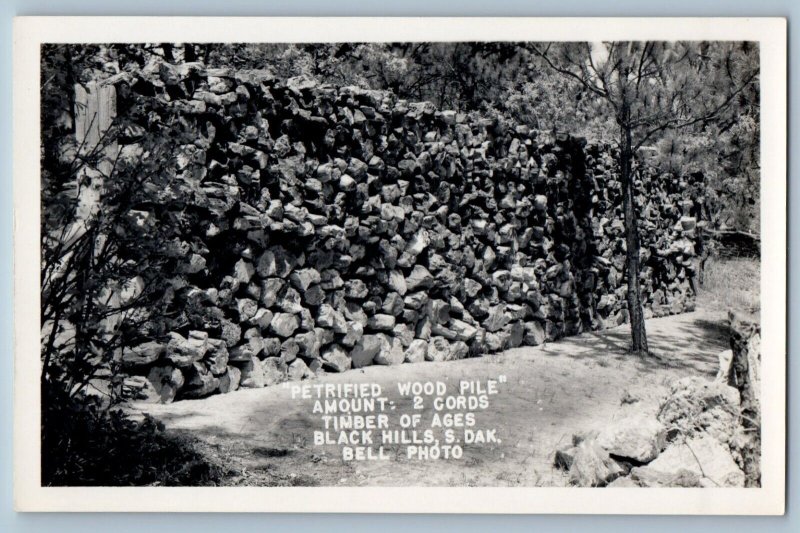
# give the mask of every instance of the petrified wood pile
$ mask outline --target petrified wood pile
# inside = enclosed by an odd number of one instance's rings
[[[142,335],[147,341],[125,349],[121,357],[130,376],[125,385],[130,395],[169,401],[304,378],[321,371],[338,372],[367,365],[459,359],[618,325],[626,321],[624,266],[625,246],[619,184],[613,148],[562,135],[543,134],[494,112],[471,114],[435,109],[432,104],[401,101],[391,94],[352,87],[321,86],[307,79],[279,80],[264,71],[207,69],[200,64],[157,64],[120,79],[121,114],[152,98],[180,111],[187,140],[177,158],[176,191],[191,192],[194,234],[174,244],[177,267],[165,274],[175,291],[176,320],[165,331],[154,325]],[[641,276],[647,317],[691,310],[695,220],[689,216],[695,203],[685,182],[661,178],[640,167],[638,180],[643,272]],[[134,214],[146,225],[151,213],[144,209]]]

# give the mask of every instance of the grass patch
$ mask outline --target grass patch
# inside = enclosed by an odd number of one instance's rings
[[[706,262],[698,298],[698,302],[701,306],[714,311],[724,312],[731,311],[743,312],[753,315],[758,315],[760,311],[760,261],[756,258],[728,258],[712,257]]]

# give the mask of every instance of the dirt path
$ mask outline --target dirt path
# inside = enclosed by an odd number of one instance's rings
[[[317,415],[312,415],[313,400],[293,400],[288,386],[254,389],[171,404],[138,406],[164,422],[169,429],[189,431],[207,443],[209,450],[241,472],[229,480],[232,484],[260,485],[507,486],[564,486],[566,478],[551,466],[553,449],[570,439],[573,433],[600,427],[615,416],[623,399],[639,402],[642,409],[655,409],[659,398],[675,378],[691,375],[714,376],[719,352],[727,348],[727,339],[720,316],[701,311],[693,313],[651,320],[647,322],[650,345],[662,358],[643,361],[624,353],[629,335],[627,326],[565,339],[541,346],[515,349],[496,355],[453,362],[406,364],[395,367],[375,366],[319,378],[318,383],[378,383],[395,406],[395,413],[412,413],[411,401],[397,393],[397,381],[444,381],[453,393],[461,380],[508,377],[499,394],[491,397],[490,408],[476,413],[477,427],[496,428],[501,444],[465,444],[462,459],[423,461],[407,459],[404,453],[385,461],[343,462],[338,446],[314,446],[313,431],[321,428]],[[422,417],[432,417],[429,405]]]

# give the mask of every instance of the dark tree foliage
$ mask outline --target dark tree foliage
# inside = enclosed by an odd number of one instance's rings
[[[186,128],[179,111],[150,98],[140,98],[123,83],[118,86],[118,106],[125,107],[93,148],[76,141],[75,87],[115,76],[119,67],[137,68],[148,48],[127,46],[58,46],[45,46],[42,51],[41,238],[42,480],[46,484],[109,484],[113,477],[110,452],[119,467],[115,484],[138,484],[190,479],[160,466],[185,463],[182,459],[200,460],[151,423],[137,424],[112,410],[121,390],[120,353],[128,344],[161,337],[187,319],[178,300],[182,289],[171,280],[171,273],[180,272],[191,258],[191,235],[196,232],[194,214],[186,209],[197,189],[181,172],[177,146],[197,140],[197,133]],[[80,213],[80,197],[90,185],[89,174],[104,178],[96,211],[88,216]],[[210,474],[195,478],[207,482],[215,476]],[[147,449],[158,450],[142,456]]]

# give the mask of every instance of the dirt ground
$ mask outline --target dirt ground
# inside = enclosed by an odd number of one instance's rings
[[[289,386],[280,385],[164,405],[137,405],[166,424],[166,428],[200,437],[207,452],[231,467],[234,472],[225,483],[237,485],[509,486],[565,486],[565,475],[552,467],[553,451],[577,433],[602,427],[618,413],[622,402],[638,402],[642,410],[655,410],[659,400],[674,379],[689,375],[714,376],[718,363],[717,354],[728,346],[722,316],[703,309],[697,312],[647,321],[649,342],[658,357],[646,361],[625,353],[629,333],[628,326],[569,338],[540,346],[514,349],[496,355],[451,362],[406,364],[393,367],[377,366],[319,377],[315,383],[378,383],[394,406],[392,421],[401,413],[421,412],[424,420],[432,416],[430,401],[424,411],[413,411],[411,399],[398,395],[397,381],[444,381],[452,394],[461,380],[489,380],[504,375],[508,379],[490,399],[489,408],[476,412],[476,428],[496,428],[499,443],[463,444],[463,456],[459,459],[424,461],[406,458],[404,446],[385,446],[390,460],[343,461],[338,445],[313,445],[313,431],[322,429],[319,415],[312,414],[313,399],[292,399]]]

